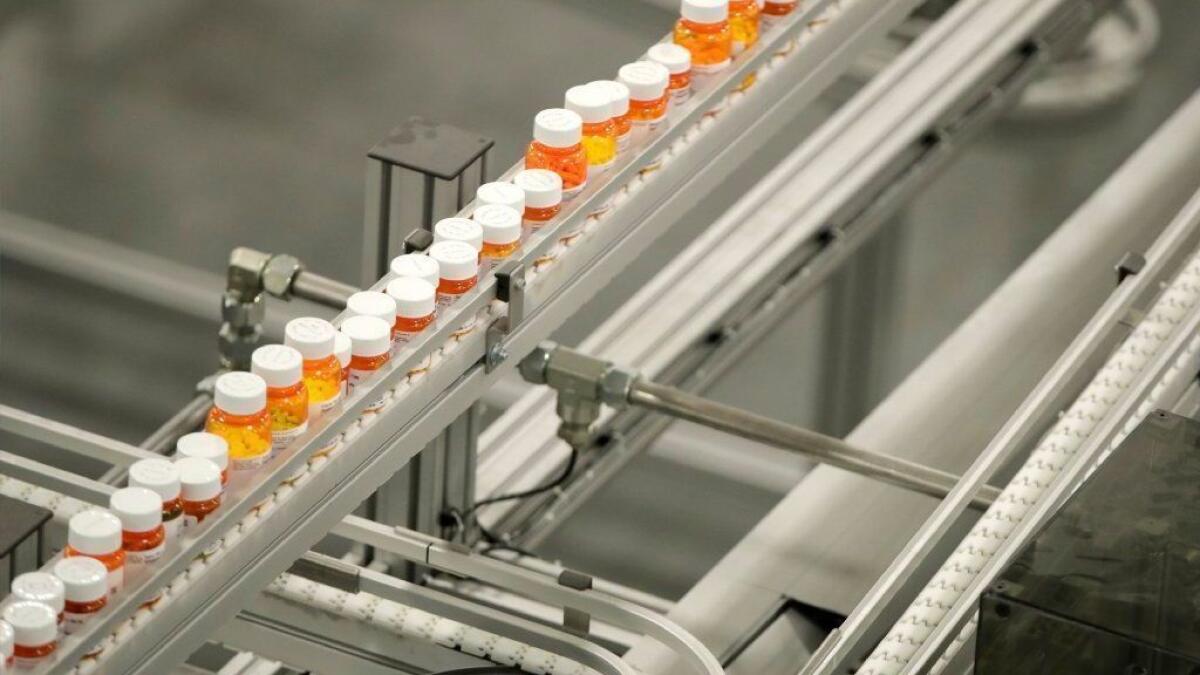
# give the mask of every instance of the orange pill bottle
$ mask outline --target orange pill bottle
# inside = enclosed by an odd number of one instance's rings
[[[730,65],[733,50],[733,34],[729,21],[729,0],[682,0],[681,9],[681,17],[676,24],[673,36],[673,41],[690,52],[693,72],[703,74],[715,73]]]
[[[134,579],[144,575],[152,564],[161,559],[165,550],[166,533],[162,523],[161,501],[157,494],[145,488],[129,487],[115,491],[110,498],[110,509],[122,522],[122,547],[125,553],[127,573]]]
[[[96,559],[104,565],[107,571],[107,582],[110,595],[114,595],[122,589],[124,583],[126,555],[122,547],[121,534],[121,523],[117,516],[107,511],[99,509],[91,509],[74,515],[69,521],[67,545],[62,554],[66,557],[84,556]]]
[[[175,465],[180,475],[181,493],[184,516],[184,533],[192,531],[220,507],[223,490],[217,465],[210,460],[197,457],[184,457],[176,460]]]
[[[238,371],[225,373],[218,377],[215,384],[214,405],[208,416],[205,430],[225,439],[228,445],[232,471],[251,471],[260,467],[270,458],[272,445],[271,422],[267,407],[267,384],[262,378],[251,373]]]
[[[647,52],[647,58],[652,62],[657,63],[665,67],[669,73],[668,88],[668,94],[672,105],[677,106],[687,101],[691,93],[691,52],[676,44],[670,43],[659,43],[652,46]]]
[[[342,396],[345,397],[348,393],[350,364],[352,359],[352,345],[350,339],[338,330],[335,336],[335,355],[340,368],[340,380],[342,391]]]
[[[729,22],[732,33],[733,43],[733,52],[735,56],[756,45],[759,39],[761,10],[758,0],[729,0]]]
[[[271,423],[272,452],[277,453],[285,449],[299,436],[307,431],[309,414],[308,393],[303,381],[302,357],[299,351],[286,345],[266,345],[256,349],[252,355],[252,372],[262,378],[267,383],[267,408]]]
[[[460,241],[441,241],[432,245],[429,250],[429,255],[438,263],[439,275],[437,303],[439,308],[444,308],[449,306],[460,297],[475,287],[478,277],[478,254],[472,246]]]
[[[484,266],[493,265],[519,250],[522,231],[522,213],[509,207],[500,205],[491,205],[478,208],[472,218],[481,226],[483,239],[481,255]]]
[[[51,573],[36,571],[18,575],[11,583],[11,596],[13,600],[36,602],[43,604],[55,611],[58,636],[64,632],[65,588],[63,582]]]
[[[412,277],[421,279],[436,287],[439,278],[437,262],[424,253],[409,253],[394,258],[390,264],[390,272],[398,278]],[[522,204],[525,198],[522,194]]]
[[[598,80],[588,83],[588,86],[598,88],[607,96],[610,106],[610,111],[617,136],[617,148],[618,154],[628,148],[632,135],[632,119],[629,114],[630,102],[630,93],[628,87],[621,83],[614,80]]]
[[[413,277],[403,277],[391,281],[386,288],[388,294],[395,302],[397,308],[396,315],[396,331],[393,343],[397,349],[407,343],[436,320],[436,288],[425,280]]]
[[[72,634],[81,630],[89,620],[107,605],[107,571],[102,563],[91,558],[83,557],[62,558],[53,566],[53,574],[63,583],[65,596],[63,629],[66,634]]]
[[[665,67],[657,63],[646,61],[640,61],[622,66],[618,71],[618,81],[626,86],[630,93],[630,103],[629,114],[635,128],[652,129],[658,126],[665,118],[668,106],[668,89],[670,73]]]
[[[798,5],[798,0],[766,0],[761,10],[761,18],[763,22],[769,25],[779,21],[793,12]]]
[[[558,174],[563,182],[564,199],[569,199],[580,192],[585,186],[588,178],[588,158],[582,143],[582,130],[583,122],[579,115],[571,111],[559,108],[545,109],[538,113],[534,122],[533,140],[527,150],[524,163],[526,169],[548,169]]]
[[[302,379],[308,394],[309,406],[309,419],[313,419],[336,408],[340,402],[343,394],[341,366],[335,355],[335,340],[336,330],[332,324],[323,319],[312,317],[301,317],[288,322],[285,327],[285,345],[296,349],[302,356]]]
[[[579,85],[569,88],[565,95],[564,107],[580,116],[582,121],[581,134],[581,141],[587,157],[589,176],[607,170],[615,160],[618,152],[618,134],[616,125],[613,119],[613,108],[609,95],[605,89],[588,85]]]
[[[178,457],[192,457],[206,459],[214,463],[218,467],[222,487],[227,485],[229,477],[229,459],[228,444],[224,438],[208,432],[194,432],[183,436],[177,441],[176,448]]]
[[[523,190],[525,197],[525,209],[523,215],[523,222],[531,231],[535,231],[557,216],[561,210],[563,195],[561,178],[553,172],[542,169],[524,169],[514,176],[514,184]]]
[[[343,321],[340,330],[351,340],[351,355],[349,379],[348,383],[350,396],[358,390],[366,390],[373,377],[386,366],[389,360],[392,343],[391,332],[393,324],[373,316],[351,316]],[[385,402],[383,395],[368,402],[365,413],[373,413],[381,410]]]
[[[13,629],[13,643],[14,665],[17,670],[36,668],[57,649],[58,627],[57,618],[53,610],[40,602],[26,601],[17,601],[7,606],[3,613],[3,619]]]
[[[155,493],[161,501],[161,518],[168,546],[178,540],[181,532],[183,515],[180,483],[178,471],[172,463],[165,459],[152,458],[140,460],[131,465],[129,469],[129,486],[148,489]]]

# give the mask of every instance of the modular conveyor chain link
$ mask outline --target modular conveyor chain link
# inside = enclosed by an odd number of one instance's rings
[[[858,671],[866,675],[899,675],[941,622],[1017,526],[1057,479],[1082,445],[1116,405],[1119,399],[1174,335],[1186,317],[1200,307],[1200,253],[1194,254],[1131,334],[1111,356],[1074,403],[1043,438],[992,507],[980,519]],[[1122,424],[1117,435],[1096,460],[1097,466],[1144,417],[1161,404],[1161,393],[1173,379],[1194,375],[1180,370],[1191,359],[1181,358],[1138,406],[1133,416]],[[978,620],[976,611],[940,657],[932,672],[941,672],[973,635]],[[1200,338],[1191,337],[1184,356],[1194,355],[1200,347]]]

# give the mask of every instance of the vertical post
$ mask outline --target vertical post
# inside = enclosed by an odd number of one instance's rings
[[[362,276],[362,288],[369,288],[386,272],[389,258],[393,172],[391,164],[375,158],[368,158],[366,200],[364,220]]]

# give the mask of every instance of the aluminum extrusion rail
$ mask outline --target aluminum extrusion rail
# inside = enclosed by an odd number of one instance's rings
[[[497,278],[489,276],[441,316],[436,326],[410,343],[369,386],[349,399],[341,412],[314,422],[291,450],[271,460],[258,473],[255,485],[231,485],[229,505],[183,541],[179,553],[162,561],[146,579],[129,587],[82,632],[65,639],[59,651],[38,672],[63,672],[130,618],[157,590],[165,592],[150,621],[140,622],[102,652],[100,665],[108,672],[160,672],[183,659],[240,608],[252,591],[263,588],[470,405],[484,390],[606,283],[664,229],[663,223],[693,202],[765,136],[778,127],[785,116],[810,101],[841,70],[887,18],[867,12],[847,20],[835,12],[826,21],[809,24],[827,4],[821,2],[792,18],[717,78],[698,88],[693,100],[669,117],[669,124],[611,170],[612,183],[591,185],[518,255],[526,270],[528,315],[511,326],[503,345],[513,358],[488,371],[481,366],[485,345],[482,327],[466,330],[465,325],[496,319],[504,309],[496,301]],[[341,447],[329,457],[307,466],[312,451],[341,438]],[[382,397],[389,403],[378,415],[362,417],[368,401]],[[753,71],[759,76],[750,90],[732,92]],[[582,227],[584,234],[568,246],[558,240]],[[428,373],[409,379],[409,372],[431,364]],[[554,265],[534,265],[557,252]],[[896,0],[894,6],[912,6],[916,0]],[[724,107],[715,117],[707,113],[719,103]],[[201,554],[216,545],[215,555]]]

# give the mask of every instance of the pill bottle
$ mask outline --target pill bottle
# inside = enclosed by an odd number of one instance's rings
[[[231,470],[236,471],[250,471],[259,468],[270,458],[272,445],[271,434],[271,421],[267,409],[267,384],[261,377],[252,373],[237,371],[222,374],[216,379],[213,406],[208,415],[205,430],[224,438],[228,442]]]
[[[11,669],[14,665],[14,632],[12,627],[0,617],[0,662],[7,668]]]
[[[340,330],[351,340],[351,356],[348,386],[350,394],[354,394],[356,390],[366,390],[372,383],[371,378],[388,364],[392,344],[391,335],[392,325],[379,318],[372,316],[353,316],[343,320]],[[363,412],[368,413],[378,412],[384,406],[384,397],[382,396],[369,401]],[[470,250],[469,246],[460,242],[448,242],[463,246]]]
[[[512,183],[506,182],[490,182],[479,186],[476,192],[476,208],[487,205],[498,205],[507,206],[521,213],[525,207],[525,199],[524,192],[518,187]]]
[[[759,39],[760,17],[761,10],[758,0],[729,0],[728,18],[733,40],[733,52],[735,56],[756,45]]]
[[[520,246],[522,227],[522,213],[509,207],[500,205],[489,205],[476,210],[472,218],[481,226],[483,233],[483,244],[481,255],[484,265],[493,265],[516,252]]]
[[[64,631],[65,589],[63,582],[51,573],[37,571],[25,573],[18,576],[11,582],[11,595],[14,600],[21,601],[37,602],[45,605],[54,611],[56,618],[56,624],[59,636]]]
[[[652,46],[647,52],[647,58],[652,62],[657,63],[665,67],[669,73],[668,86],[668,92],[671,104],[675,106],[681,105],[690,97],[691,89],[691,56],[687,49],[673,43],[659,43]]]
[[[61,558],[53,567],[53,575],[64,585],[64,616],[63,629],[66,634],[71,634],[83,628],[87,621],[107,605],[107,571],[102,563],[94,559],[86,557]]]
[[[482,229],[478,222],[467,218],[454,217],[440,220],[434,227],[434,243],[445,241],[459,241],[470,245],[477,251],[481,251],[483,246],[483,234]]]
[[[798,4],[798,0],[766,0],[761,10],[761,20],[766,24],[771,25],[780,21],[792,13],[796,8]]]
[[[628,148],[632,135],[632,120],[630,114],[630,93],[627,86],[614,80],[597,80],[589,83],[589,86],[598,88],[605,93],[609,100],[611,114],[617,137],[617,146],[618,154]]]
[[[197,457],[184,457],[176,460],[175,464],[180,476],[182,502],[184,514],[184,532],[192,531],[210,515],[220,507],[223,489],[220,479],[220,472],[216,464],[210,460]]]
[[[436,288],[425,280],[413,277],[403,277],[390,281],[386,289],[388,294],[395,302],[397,308],[394,338],[394,346],[399,347],[405,344],[434,322],[436,305]]]
[[[690,51],[692,71],[698,74],[710,74],[720,71],[729,65],[733,51],[733,38],[729,20],[729,0],[681,0],[681,17],[676,24],[673,36],[674,42]]]
[[[302,357],[298,350],[284,345],[266,345],[256,349],[252,355],[252,372],[262,378],[267,384],[267,408],[271,423],[272,452],[277,453],[285,449],[299,436],[307,431],[309,411],[308,393],[302,378]]]
[[[520,187],[525,195],[525,208],[523,216],[524,223],[532,231],[537,230],[559,214],[562,204],[562,180],[556,173],[542,169],[525,169],[514,175],[514,184]]]
[[[57,649],[58,630],[57,617],[52,609],[41,603],[29,601],[17,601],[4,608],[3,619],[13,628],[14,667],[19,670],[36,668]]]
[[[613,106],[609,95],[605,89],[588,85],[578,85],[566,90],[564,107],[580,116],[582,121],[581,134],[581,141],[587,157],[589,175],[607,170],[616,159],[618,147],[617,129],[613,119]]]
[[[559,108],[542,110],[535,116],[533,138],[525,156],[524,169],[548,169],[558,174],[563,182],[564,199],[570,199],[585,187],[588,175],[588,159],[582,143],[582,120],[577,113]]]
[[[348,394],[348,388],[350,365],[352,357],[352,345],[350,339],[344,334],[339,331],[335,334],[335,355],[340,368],[340,383],[343,397]]]
[[[118,517],[108,511],[97,509],[90,509],[75,515],[69,520],[67,545],[62,554],[66,557],[83,556],[93,558],[104,564],[107,571],[107,581],[110,596],[115,594],[123,588],[126,556],[122,547],[121,536],[121,523]]]
[[[635,128],[645,128],[652,129],[659,125],[666,116],[668,104],[668,89],[670,74],[666,67],[650,61],[640,61],[622,66],[618,71],[618,81],[626,86],[630,93],[630,103],[629,114]]]
[[[161,517],[168,546],[177,541],[181,530],[183,514],[180,483],[178,471],[172,463],[166,459],[150,458],[136,461],[129,468],[129,486],[148,489],[154,492],[161,501]],[[214,436],[220,441],[224,447],[223,439]]]
[[[371,316],[381,319],[391,327],[391,335],[395,333],[396,307],[395,301],[385,293],[374,291],[361,291],[351,295],[347,302],[347,311],[352,316]]]
[[[421,279],[436,287],[439,279],[437,262],[424,253],[411,253],[399,256],[393,259],[390,264],[390,272],[398,278],[413,277]],[[524,195],[522,195],[522,204],[524,201]]]
[[[468,244],[458,241],[442,241],[432,245],[429,250],[429,255],[438,263],[439,269],[438,298],[438,308],[446,308],[460,297],[475,287],[478,279],[478,251]]]
[[[303,317],[289,321],[285,327],[285,345],[296,349],[302,356],[302,378],[308,395],[309,405],[309,418],[313,419],[337,407],[342,397],[341,365],[335,355],[335,340],[336,330],[332,324],[322,319],[313,317]]]
[[[229,460],[228,443],[222,437],[206,432],[195,432],[184,435],[177,441],[176,448],[178,457],[196,457],[212,461],[219,468],[222,487],[228,484],[229,472]]]
[[[129,487],[118,490],[111,495],[109,506],[111,511],[120,519],[122,526],[122,547],[126,555],[126,567],[130,575],[135,577],[144,573],[147,567],[161,559],[165,549],[166,535],[162,520],[162,505],[159,496],[147,488]]]

